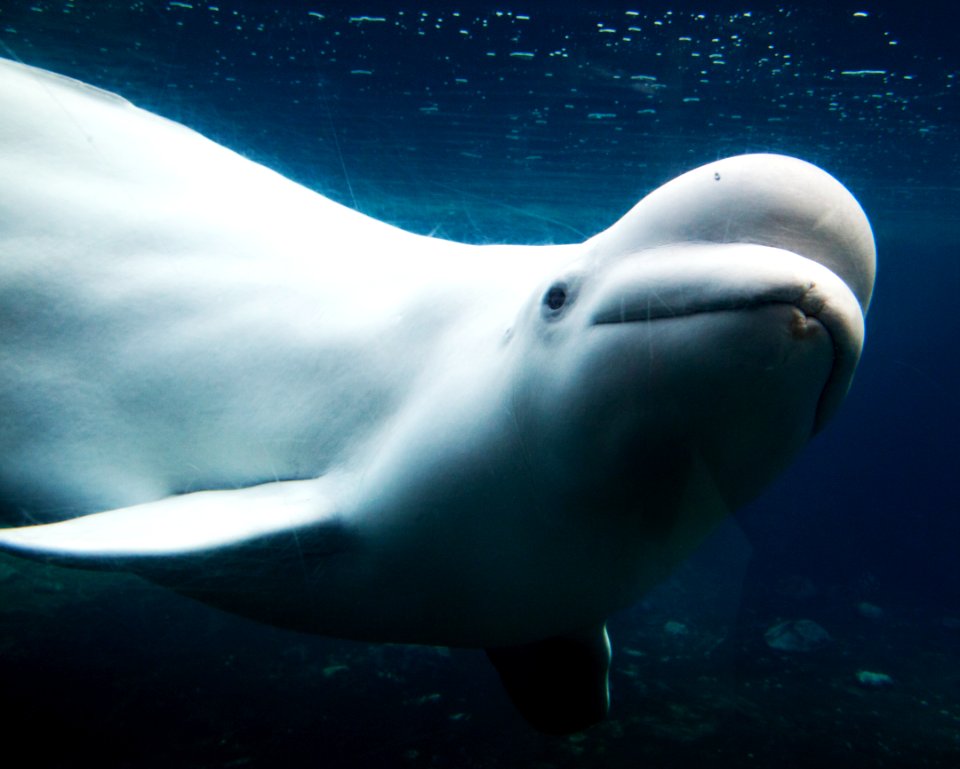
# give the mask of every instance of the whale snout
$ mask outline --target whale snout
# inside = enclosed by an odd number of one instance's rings
[[[746,244],[695,244],[660,247],[611,265],[583,301],[585,324],[592,327],[667,321],[714,314],[744,313],[776,306],[792,308],[784,331],[799,344],[821,329],[829,334],[832,350],[831,373],[823,388],[814,429],[819,429],[842,402],[851,382],[864,342],[864,318],[858,299],[843,280],[822,264],[782,249]],[[752,344],[746,335],[741,343]]]

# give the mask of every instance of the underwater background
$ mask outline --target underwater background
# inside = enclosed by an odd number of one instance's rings
[[[732,3],[462,3],[0,0],[0,55],[80,78],[182,123],[338,201],[408,229],[471,242],[577,242],[611,224],[647,192],[690,168],[733,153],[775,151],[812,161],[840,179],[858,198],[875,228],[879,267],[863,359],[845,406],[788,471],[644,602],[610,620],[614,652],[611,718],[583,734],[560,738],[536,734],[515,714],[483,652],[345,642],[281,631],[215,611],[130,577],[68,571],[2,558],[0,565],[0,745],[6,758],[25,750],[33,767],[630,767],[960,767],[960,355],[960,45],[960,8],[900,2]],[[794,633],[782,644],[771,630],[785,622]]]

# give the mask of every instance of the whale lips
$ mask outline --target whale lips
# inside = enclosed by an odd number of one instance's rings
[[[777,248],[747,244],[691,244],[642,252],[611,267],[586,298],[589,326],[653,321],[706,313],[750,310],[773,304],[792,305],[809,317],[838,316],[830,325],[856,327],[863,319],[856,298],[843,280],[823,264]],[[858,347],[862,340],[853,338],[850,343]]]
[[[643,294],[625,297],[617,305],[604,307],[593,314],[592,325],[600,325],[643,322],[679,318],[703,313],[743,311],[776,304],[788,304],[796,307],[808,315],[815,315],[802,305],[806,292],[799,293],[784,288],[765,295],[741,296],[731,295],[705,296],[701,295],[683,296],[674,301],[669,301],[661,295],[651,296]]]

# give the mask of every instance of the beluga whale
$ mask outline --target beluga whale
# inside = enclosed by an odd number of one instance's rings
[[[119,96],[50,72],[3,59],[0,68],[0,456],[0,551],[69,567],[130,572],[213,606],[277,626],[347,639],[485,648],[517,709],[538,729],[556,734],[580,730],[606,716],[611,649],[604,623],[668,576],[730,513],[757,495],[831,419],[848,391],[860,355],[875,272],[875,246],[867,217],[851,193],[828,173],[796,157],[754,153],[708,162],[653,190],[609,228],[580,243],[542,246],[464,244],[406,232],[332,201],[172,121],[137,108]]]

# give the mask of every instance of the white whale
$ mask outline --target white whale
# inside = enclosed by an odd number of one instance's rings
[[[4,60],[0,75],[0,502],[10,528],[0,531],[0,550],[70,566],[132,571],[211,604],[278,625],[345,638],[486,647],[519,709],[540,729],[569,732],[601,718],[607,709],[608,615],[633,603],[689,554],[730,511],[755,496],[829,419],[847,392],[860,353],[876,263],[872,232],[860,206],[837,180],[806,162],[778,155],[748,155],[721,160],[686,173],[648,195],[612,227],[580,244],[536,247],[466,245],[410,234],[347,209],[178,125],[91,86]]]

